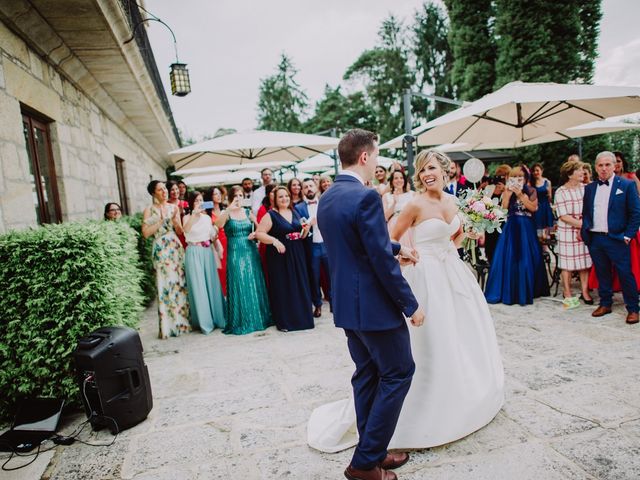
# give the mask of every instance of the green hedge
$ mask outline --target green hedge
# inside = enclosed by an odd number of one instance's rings
[[[5,419],[22,396],[50,396],[64,398],[68,401],[79,402],[72,355],[79,338],[102,326],[123,325],[136,327],[144,304],[140,284],[142,274],[138,266],[137,240],[135,233],[126,223],[102,221],[53,225],[25,231],[14,231],[0,237],[0,284],[3,290],[0,300],[0,409],[0,417]]]
[[[132,216],[123,217],[122,221],[128,223],[135,231],[137,235],[137,247],[139,259],[139,267],[142,272],[141,287],[145,301],[145,305],[148,306],[157,298],[157,289],[156,284],[155,271],[152,260],[152,255],[153,237],[145,239],[141,233],[141,229],[143,217],[141,212]]]

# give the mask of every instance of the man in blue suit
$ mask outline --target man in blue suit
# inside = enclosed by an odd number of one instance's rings
[[[328,258],[320,229],[317,224],[317,214],[318,206],[317,187],[315,182],[312,178],[308,178],[303,181],[302,188],[303,201],[298,203],[295,208],[301,217],[308,219],[311,226],[310,234],[305,240],[309,249],[309,255],[312,301],[314,308],[313,316],[317,318],[321,316],[322,298],[320,279],[322,266],[328,274],[329,270],[328,263]],[[331,301],[331,289],[327,293],[328,300]]]
[[[404,399],[409,389],[415,366],[411,353],[409,334],[405,317],[410,318],[413,326],[420,326],[424,320],[424,315],[402,274],[395,254],[416,262],[415,253],[390,241],[384,216],[381,198],[377,191],[363,186],[374,177],[378,154],[377,137],[374,133],[356,128],[346,133],[340,141],[338,148],[343,170],[329,190],[321,197],[318,212],[318,221],[328,255],[333,296],[332,301],[335,325],[345,330],[349,350],[356,367],[352,380],[359,440],[350,464],[344,472],[349,480],[392,480],[397,478],[389,469],[396,468],[407,462],[410,457],[405,453],[388,454],[387,447],[395,429]]]
[[[613,153],[606,151],[597,154],[595,168],[598,179],[585,187],[581,236],[588,248],[593,261],[599,284],[600,305],[592,314],[596,318],[612,312],[612,266],[616,268],[622,288],[624,301],[628,312],[626,320],[627,324],[636,324],[639,320],[638,290],[631,268],[629,243],[636,235],[640,226],[640,200],[638,191],[634,182],[614,175],[615,157]]]

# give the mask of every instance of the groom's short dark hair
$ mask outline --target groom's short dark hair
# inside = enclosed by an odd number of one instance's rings
[[[364,151],[371,152],[373,151],[375,142],[377,142],[378,138],[377,134],[363,129],[352,129],[345,133],[341,139],[338,146],[338,150],[342,166],[344,168],[352,166],[356,164],[360,155]]]

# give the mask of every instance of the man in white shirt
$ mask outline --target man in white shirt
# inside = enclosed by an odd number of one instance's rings
[[[244,197],[241,205],[245,208],[251,208],[252,204],[253,190],[253,181],[250,177],[246,177],[242,180],[241,184],[243,191],[243,195]]]
[[[636,324],[639,320],[639,310],[638,287],[631,269],[630,242],[637,235],[640,224],[640,199],[635,183],[630,180],[614,175],[615,156],[611,152],[605,151],[597,155],[595,163],[597,179],[585,187],[581,236],[591,255],[599,285],[598,289],[600,300],[598,308],[591,314],[596,318],[612,312],[612,268],[615,267],[622,287],[624,303],[628,312],[626,320],[627,324]]]
[[[254,214],[257,215],[258,211],[265,196],[265,186],[273,182],[273,174],[272,170],[268,168],[264,168],[261,172],[261,177],[263,185],[254,191],[252,197],[251,207]]]
[[[329,288],[326,294],[330,303],[331,301],[331,294],[330,281],[328,275],[329,271],[328,258],[320,230],[317,224],[317,213],[318,205],[317,186],[315,182],[312,178],[308,178],[303,181],[302,190],[304,201],[297,204],[295,208],[302,218],[306,218],[312,227],[309,235],[310,257],[309,261],[310,265],[311,286],[312,301],[314,308],[313,316],[317,318],[321,316],[322,300],[322,296],[320,283],[321,267],[323,267],[327,275],[327,280],[329,284]]]
[[[459,182],[459,173],[457,164],[455,162],[451,162],[448,174],[449,180],[447,184],[445,184],[444,190],[449,193],[457,197],[461,191],[466,189],[466,186]]]

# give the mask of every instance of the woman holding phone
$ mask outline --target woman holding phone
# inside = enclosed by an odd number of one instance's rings
[[[300,217],[293,207],[288,189],[282,185],[274,188],[274,208],[268,211],[257,228],[256,237],[260,242],[267,245],[267,264],[270,283],[269,293],[273,315],[277,328],[283,332],[313,328],[312,303],[305,247],[303,241],[309,233],[310,225]]]
[[[185,268],[192,327],[200,329],[203,334],[210,334],[216,327],[221,328],[225,327],[224,299],[221,286],[217,272],[217,267],[223,254],[221,244],[217,237],[218,229],[212,225],[211,219],[206,213],[207,202],[203,202],[203,196],[201,192],[195,191],[188,194],[189,213],[183,218],[187,246],[185,258]]]
[[[273,324],[271,316],[270,307],[257,249],[254,239],[253,222],[242,205],[244,197],[242,187],[236,185],[230,189],[230,203],[227,209],[222,212],[216,223],[217,228],[225,227],[228,247],[227,258],[227,323],[224,333],[241,335],[264,329]]]
[[[508,210],[508,216],[497,244],[487,282],[485,294],[488,303],[520,304],[521,305],[532,304],[534,297],[549,295],[549,287],[541,250],[537,237],[533,214],[538,209],[537,191],[527,183],[528,171],[523,167],[517,167],[510,170],[506,182],[506,187],[502,197],[502,207]]]

